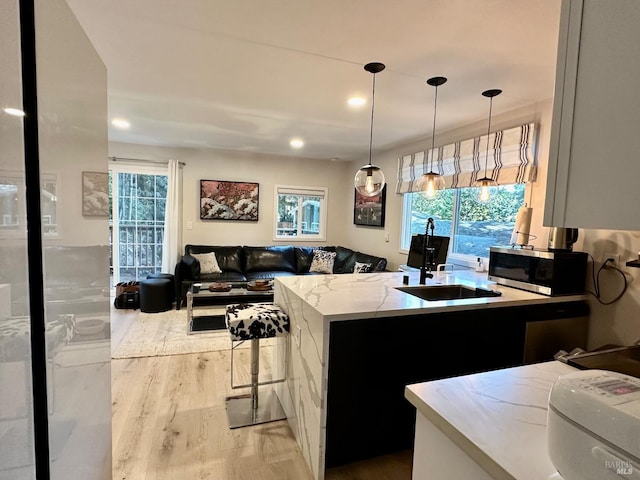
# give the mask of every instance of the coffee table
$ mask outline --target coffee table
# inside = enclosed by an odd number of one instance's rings
[[[189,289],[186,295],[187,301],[187,334],[191,334],[206,331],[222,329],[226,328],[224,319],[225,313],[224,311],[217,315],[196,315],[197,309],[209,308],[217,306],[224,306],[235,303],[269,302],[273,302],[273,289],[265,290],[247,290],[246,285],[246,282],[241,283],[232,283],[232,289],[226,292],[213,292],[208,289],[209,283],[202,283],[198,290],[197,284],[192,285]],[[206,329],[200,328],[198,324],[206,324]]]

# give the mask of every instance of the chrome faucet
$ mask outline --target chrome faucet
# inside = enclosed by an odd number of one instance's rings
[[[431,229],[431,237],[433,237],[434,228],[434,222],[433,218],[429,217],[426,224],[425,233],[425,239],[423,243],[422,261],[420,271],[420,277],[419,284],[424,285],[427,278],[433,278],[433,274],[429,272],[431,272],[431,265],[433,262],[433,254],[435,249],[429,246],[430,243],[429,238],[429,229]],[[429,259],[428,266],[427,263],[427,259]]]

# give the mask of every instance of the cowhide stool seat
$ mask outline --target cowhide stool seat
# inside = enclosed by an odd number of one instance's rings
[[[278,306],[271,303],[256,303],[252,304],[235,304],[227,305],[225,318],[232,342],[231,359],[231,388],[251,387],[251,394],[227,397],[226,402],[226,408],[230,428],[234,428],[264,423],[287,418],[274,391],[266,392],[259,400],[258,395],[258,386],[284,381],[285,378],[263,382],[259,382],[259,343],[261,339],[285,336],[289,334],[289,318]],[[244,385],[234,385],[233,376],[233,362],[234,342],[241,342],[251,340],[251,383]]]

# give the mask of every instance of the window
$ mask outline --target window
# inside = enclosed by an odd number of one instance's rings
[[[411,235],[419,233],[424,235],[427,218],[433,217],[435,226],[434,235],[451,236],[449,259],[457,263],[472,265],[477,257],[489,257],[489,246],[509,244],[518,209],[524,204],[525,184],[515,184],[491,187],[491,200],[485,204],[477,201],[478,188],[447,189],[438,192],[434,198],[428,198],[421,192],[404,194],[403,216],[403,232],[401,246],[402,250],[409,250]]]
[[[321,187],[298,187],[275,185],[275,211],[274,240],[326,241],[326,221],[327,215],[326,210],[328,189]]]
[[[152,273],[160,272],[162,267],[162,254],[167,186],[167,175],[150,169],[143,170],[132,167],[127,168],[119,166],[121,168],[112,167],[110,173],[110,233],[112,253],[113,283],[143,279]]]

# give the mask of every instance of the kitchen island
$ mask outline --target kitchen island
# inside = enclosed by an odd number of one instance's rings
[[[547,410],[549,393],[558,376],[577,371],[574,367],[555,361],[542,363],[406,386],[405,396],[417,410],[415,443],[412,479],[451,480],[466,479],[485,480],[495,479],[508,480],[561,480],[547,453]]]
[[[486,273],[458,271],[451,274],[438,273],[426,284],[437,285],[459,285],[492,289],[502,293],[497,297],[426,301],[398,290],[405,274],[410,276],[410,286],[418,285],[418,273],[386,272],[368,274],[280,277],[276,280],[274,299],[291,318],[290,340],[284,348],[288,357],[287,381],[275,388],[285,410],[290,427],[315,478],[323,480],[325,468],[412,446],[415,411],[404,398],[404,385],[424,381],[522,364],[526,322],[571,316],[573,307],[585,308],[584,296],[548,297],[497,285],[487,281]]]

